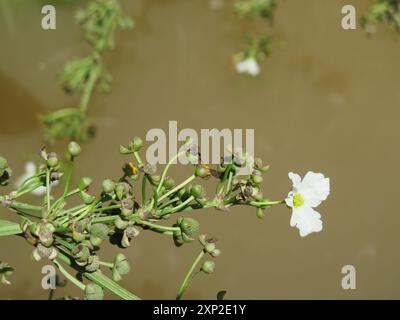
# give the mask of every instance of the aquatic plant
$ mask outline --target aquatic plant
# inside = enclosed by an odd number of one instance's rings
[[[235,67],[237,72],[243,74],[247,74],[251,76],[256,76],[260,73],[260,69],[259,65],[268,57],[271,51],[271,38],[269,34],[262,31],[260,35],[247,35],[246,40],[247,46],[241,51],[233,56]],[[275,0],[243,0],[235,3],[234,8],[237,15],[242,18],[257,19],[261,19],[266,20],[268,24],[273,19],[273,13],[276,7],[277,1]]]
[[[384,23],[390,26],[398,32],[400,32],[400,0],[375,0],[363,17],[361,22],[364,29],[369,33],[374,33],[376,30],[376,25]]]
[[[94,183],[90,177],[82,177],[76,185],[72,185],[73,168],[82,149],[77,142],[69,142],[66,158],[62,159],[54,152],[48,152],[44,147],[40,151],[41,165],[34,175],[26,178],[18,188],[0,197],[0,204],[15,214],[14,221],[18,216],[19,222],[0,220],[0,237],[13,236],[23,237],[32,248],[32,258],[36,261],[48,259],[66,279],[82,290],[86,299],[103,299],[105,289],[123,299],[140,299],[137,295],[121,287],[118,282],[132,269],[125,254],[117,253],[112,261],[104,261],[100,256],[100,248],[107,241],[123,249],[130,247],[141,231],[156,232],[172,240],[177,247],[193,242],[197,239],[199,243],[199,252],[178,289],[176,298],[181,299],[194,275],[198,273],[207,274],[213,273],[215,269],[214,259],[222,254],[214,239],[199,233],[200,224],[192,215],[202,209],[211,208],[225,212],[236,206],[246,206],[253,207],[258,218],[263,218],[266,210],[272,207],[285,204],[293,210],[290,225],[298,228],[302,237],[322,230],[321,215],[313,209],[328,197],[330,190],[329,179],[320,174],[309,172],[303,179],[297,174],[288,174],[294,185],[285,200],[273,201],[264,196],[262,191],[263,175],[270,169],[259,159],[252,160],[244,153],[233,152],[214,167],[202,163],[198,147],[187,140],[159,173],[155,166],[145,162],[141,156],[144,142],[136,136],[127,146],[120,146],[119,152],[129,158],[123,165],[121,177],[117,179],[106,178],[102,181],[100,194],[95,195],[90,191]],[[169,171],[175,160],[184,156],[193,168],[192,173],[183,182],[175,183]],[[6,186],[12,177],[12,172],[7,161],[0,157],[0,180],[2,186]],[[24,196],[43,186],[46,190],[39,203],[25,202]],[[3,262],[0,266],[0,276],[3,283],[7,283],[13,269]],[[215,191],[207,190],[204,180],[213,179],[217,185]],[[60,181],[58,188],[63,185],[63,190],[56,195],[52,187],[53,181]],[[250,175],[238,176],[239,168],[250,167]]]
[[[89,102],[96,88],[104,93],[109,91],[112,78],[110,74],[106,72],[102,59],[102,55],[106,49],[114,49],[114,35],[117,28],[125,29],[133,27],[133,21],[129,18],[124,16],[120,7],[116,0],[95,0],[89,4],[87,8],[83,10],[79,10],[76,15],[76,19],[83,28],[85,32],[85,37],[93,50],[87,57],[75,59],[67,63],[64,69],[61,80],[64,91],[68,94],[81,94],[80,104],[75,107],[61,109],[41,117],[41,121],[43,125],[43,133],[46,140],[51,141],[62,138],[67,138],[71,140],[84,141],[94,134],[94,128],[91,124],[88,114]]]

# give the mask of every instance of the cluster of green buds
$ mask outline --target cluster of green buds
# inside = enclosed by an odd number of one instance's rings
[[[220,256],[221,252],[221,250],[216,247],[216,241],[213,239],[208,239],[207,240],[206,235],[200,235],[199,237],[199,241],[203,247],[203,251],[207,254],[208,254],[213,258]],[[215,268],[215,262],[211,260],[207,260],[203,262],[201,269],[201,271],[207,274],[210,274],[214,272]]]
[[[112,49],[114,46],[114,35],[117,28],[125,29],[134,27],[131,19],[123,15],[120,6],[116,0],[95,0],[89,4],[87,8],[77,12],[76,17],[79,23],[83,26],[85,33],[85,37],[92,47],[92,51],[88,56],[70,61],[66,65],[61,80],[64,91],[68,94],[72,94],[77,93],[81,94],[81,100],[79,105],[75,107],[61,109],[41,117],[41,121],[43,125],[43,132],[44,136],[47,141],[52,141],[66,137],[73,140],[84,141],[94,136],[95,132],[95,128],[92,124],[88,116],[88,110],[90,99],[94,92],[94,88],[98,88],[103,93],[109,92],[112,78],[110,74],[106,72],[102,62],[102,53],[107,49]]]
[[[0,157],[0,186],[6,186],[8,183],[12,175],[12,171],[8,164],[7,160],[2,157]]]
[[[366,13],[363,17],[361,22],[364,29],[369,33],[374,33],[376,30],[375,26],[382,23],[386,23],[388,24],[397,31],[400,32],[400,0],[375,0],[374,4],[372,4]]]
[[[109,289],[124,299],[137,299],[135,295],[118,286],[117,282],[131,270],[130,266],[125,255],[118,253],[112,262],[104,262],[100,256],[100,249],[106,240],[122,249],[130,247],[133,239],[139,235],[141,229],[155,232],[171,237],[177,247],[193,242],[198,235],[200,227],[199,222],[193,218],[184,216],[186,212],[209,208],[227,211],[234,205],[248,205],[256,208],[258,218],[263,217],[265,209],[282,201],[271,201],[263,197],[261,185],[263,181],[262,175],[270,169],[259,159],[253,160],[248,153],[230,151],[221,161],[219,165],[212,167],[202,162],[198,147],[187,141],[158,175],[154,166],[143,161],[141,155],[144,144],[142,138],[136,137],[126,146],[121,146],[119,152],[131,159],[123,165],[121,177],[116,179],[108,178],[104,179],[101,184],[102,189],[99,195],[92,194],[91,189],[94,181],[89,177],[82,177],[75,186],[71,186],[72,171],[82,147],[76,142],[70,142],[67,148],[67,156],[61,159],[53,152],[48,152],[43,148],[40,153],[42,160],[39,170],[33,177],[28,177],[18,189],[5,196],[0,196],[6,207],[18,213],[22,218],[21,222],[10,229],[11,222],[1,222],[7,229],[2,232],[6,235],[15,234],[23,236],[34,249],[32,254],[33,260],[50,259],[65,276],[84,291],[86,299],[96,299],[104,297],[103,288]],[[198,264],[205,254],[215,259],[221,252],[216,246],[215,241],[202,235],[198,238],[203,248],[199,255],[179,291],[179,298],[183,294]],[[193,169],[192,174],[181,183],[176,183],[168,174],[172,164],[179,156],[185,156]],[[19,202],[21,197],[39,187],[46,187],[43,204],[36,205]],[[65,189],[57,199],[51,192],[51,183],[65,174]],[[209,274],[214,272],[215,262],[210,258],[202,263],[200,271]],[[84,278],[89,279],[89,284],[84,285],[82,281],[71,275],[63,268],[62,264],[69,266]],[[210,180],[216,182],[215,193],[206,194],[204,184]],[[179,215],[172,226],[163,224],[178,213]],[[70,207],[68,204],[71,197],[75,197],[81,202]],[[104,275],[101,268],[108,268],[111,273],[110,279]],[[3,162],[3,168],[8,169],[7,163]],[[247,175],[240,173],[246,168]],[[140,188],[135,187],[140,182]]]
[[[194,219],[185,217],[179,217],[175,226],[179,228],[174,234],[174,241],[177,246],[180,246],[185,243],[189,243],[193,241],[198,233],[199,231],[199,222]]]
[[[134,25],[133,21],[128,17],[124,16],[120,7],[116,0],[94,0],[86,9],[77,11],[76,17],[78,21],[84,28],[86,38],[90,44],[94,47],[96,51],[100,52],[106,49],[110,49],[114,48],[114,37],[115,29],[118,27],[122,29],[131,29]]]

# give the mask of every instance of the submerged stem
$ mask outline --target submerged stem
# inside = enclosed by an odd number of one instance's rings
[[[177,295],[176,300],[180,300],[182,297],[189,284],[196,267],[204,255],[205,253],[203,249],[196,258],[191,266],[182,283],[178,291],[178,293]]]

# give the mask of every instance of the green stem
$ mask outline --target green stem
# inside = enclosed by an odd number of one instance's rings
[[[99,261],[99,263],[102,267],[103,266],[107,267],[111,269],[114,267],[114,263],[108,262]]]
[[[147,175],[145,174],[144,173],[142,180],[142,187],[141,192],[142,190],[142,196],[141,194],[142,198],[141,198],[142,200],[142,206],[144,206],[146,201],[146,183],[148,179]]]
[[[188,286],[196,267],[204,255],[204,250],[202,250],[198,256],[196,258],[191,266],[182,283],[178,291],[178,293],[176,299],[176,300],[180,300]]]
[[[164,170],[161,177],[160,182],[156,191],[157,193],[158,194],[159,194],[162,187],[164,181],[166,177],[166,175],[169,169],[175,160],[179,158],[182,155],[186,153],[186,149],[184,147],[183,150],[179,152],[173,157],[171,158],[164,169]]]
[[[191,196],[183,202],[177,206],[169,210],[167,210],[161,213],[160,215],[162,218],[162,216],[175,213],[183,209],[187,206],[195,199],[194,196]]]
[[[150,222],[146,221],[139,220],[135,222],[139,223],[138,224],[150,227],[152,229],[154,229],[161,232],[173,232],[180,231],[180,228],[178,227],[170,227],[154,224]]]
[[[125,300],[140,300],[140,298],[128,291],[112,280],[106,276],[101,273],[101,271],[98,271],[90,273],[87,272],[83,273],[84,276],[91,281],[92,281],[104,288],[108,290],[119,297]],[[70,266],[72,265],[72,261],[68,256],[61,252],[58,253],[58,259],[62,261],[66,264]]]
[[[47,202],[47,212],[44,213],[44,217],[46,218],[50,213],[51,204],[50,197],[51,188],[50,177],[50,171],[48,168],[46,171],[46,184]]]
[[[93,93],[94,88],[100,74],[100,66],[98,66],[92,70],[89,77],[88,81],[84,88],[83,94],[80,105],[81,110],[84,116],[85,114],[86,116],[88,110],[89,102]]]
[[[86,286],[81,282],[65,270],[60,263],[56,260],[53,261],[53,262],[58,268],[65,277],[75,285],[82,290],[86,290],[85,289]]]
[[[160,197],[159,197],[158,201],[160,202],[172,194],[173,194],[192,181],[197,177],[194,175],[192,175],[180,184],[166,193]]]
[[[92,212],[97,213],[110,210],[116,209],[120,209],[121,207],[120,203],[115,205],[111,205],[106,207],[99,208],[92,211]]]

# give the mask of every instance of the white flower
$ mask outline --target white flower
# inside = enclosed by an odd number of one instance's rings
[[[320,173],[316,173],[309,171],[302,180],[298,174],[290,172],[289,177],[293,184],[292,190],[288,195],[285,201],[287,205],[292,208],[292,214],[290,224],[293,227],[297,227],[300,231],[300,236],[304,237],[313,232],[320,232],[323,228],[320,214],[313,209],[319,206],[326,199],[330,192],[330,180]]]
[[[21,186],[25,180],[33,176],[37,173],[37,168],[35,163],[30,161],[26,163],[25,167],[25,171],[17,180],[15,184],[17,188]],[[40,186],[30,193],[36,196],[41,196],[45,194],[46,194],[46,187],[42,186]],[[50,184],[55,187],[58,183],[58,181],[55,181]]]
[[[260,72],[260,68],[257,62],[254,58],[248,58],[245,60],[243,60],[237,63],[236,66],[236,71],[239,73],[246,73],[254,77],[255,76],[257,76]]]

